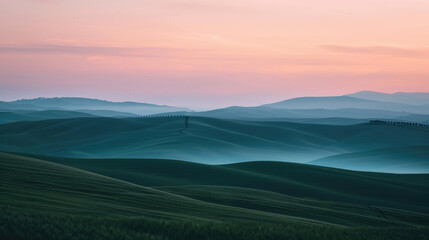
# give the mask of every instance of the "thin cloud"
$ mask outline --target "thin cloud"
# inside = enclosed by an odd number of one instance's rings
[[[165,58],[172,59],[192,59],[246,61],[259,61],[291,65],[337,65],[338,61],[326,58],[301,55],[281,55],[247,54],[221,51],[212,49],[198,49],[176,48],[150,47],[138,47],[134,48],[126,47],[104,46],[83,46],[60,44],[29,44],[25,45],[0,45],[0,53],[27,54],[51,54],[78,55],[91,57],[95,56],[99,58],[102,56],[146,58],[154,58],[161,59]]]
[[[205,51],[204,50],[194,49],[167,48],[155,47],[139,47],[133,48],[127,47],[85,46],[68,45],[46,44],[31,44],[27,45],[6,45],[0,46],[0,53],[29,53],[52,54],[84,55],[91,56],[107,56],[130,57],[153,58],[198,58],[196,55]]]
[[[425,58],[429,58],[429,48],[404,48],[396,47],[380,46],[360,47],[356,46],[338,45],[324,45],[323,48],[329,51],[334,52],[348,54],[352,54],[375,55],[382,55],[403,58],[415,58],[420,59]]]
[[[249,63],[256,63],[290,66],[322,66],[355,65],[362,65],[362,63],[351,60],[340,60],[327,56],[291,55],[255,53],[240,53],[233,51],[214,49],[171,48],[165,47],[130,47],[108,46],[82,46],[63,43],[65,44],[33,44],[11,45],[0,45],[0,54],[4,53],[9,54],[42,54],[75,55],[84,56],[91,60],[98,60],[104,57],[148,58],[149,59],[190,59],[216,61],[245,61]]]

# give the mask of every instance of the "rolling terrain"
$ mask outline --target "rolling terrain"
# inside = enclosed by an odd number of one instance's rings
[[[371,109],[343,108],[337,109],[294,109],[263,107],[230,107],[226,108],[217,109],[209,111],[185,113],[188,115],[194,116],[244,120],[254,120],[275,119],[277,122],[283,118],[294,119],[309,119],[315,122],[317,119],[336,118],[361,119],[371,119],[375,118],[388,119],[394,119],[400,117],[406,117],[412,113],[383,110]]]
[[[131,102],[114,102],[103,100],[87,98],[71,97],[58,97],[56,98],[46,98],[24,99],[8,102],[0,102],[0,110],[29,110],[33,111],[52,110],[80,111],[94,113],[91,111],[104,111],[105,116],[110,112],[109,117],[122,116],[154,114],[166,112],[187,111],[190,109],[185,108],[151,104],[147,103]]]
[[[82,118],[36,121],[37,122],[20,122],[0,125],[0,151],[18,152],[67,157],[106,158],[159,158],[184,160],[212,164],[262,160],[271,160],[293,162],[307,162],[325,157],[341,154],[387,148],[429,145],[429,129],[410,126],[399,126],[362,124],[341,126],[336,125],[305,124],[285,122],[270,122],[230,120],[194,117],[189,117],[189,126],[185,129],[185,117],[159,117],[157,118],[137,118],[125,119],[103,118]]]
[[[375,239],[429,239],[429,127],[411,122],[427,123],[428,119],[425,94],[388,94],[361,92],[350,96],[307,98],[297,98],[257,107],[232,107],[202,112],[188,112],[187,109],[132,102],[114,102],[80,98],[42,98],[0,103],[0,172],[0,239],[244,239]]]
[[[312,164],[340,168],[364,171],[383,172],[408,173],[429,173],[429,146],[417,146],[415,147],[392,148],[384,149],[380,149],[369,151],[351,153],[338,155],[320,159],[308,163]]]
[[[428,193],[427,184],[429,175],[400,175],[363,173],[286,163],[261,162],[214,166],[167,160],[122,159],[114,160],[86,160],[88,165],[107,173],[110,166],[125,177],[132,167],[138,178],[151,180],[149,187],[135,181],[125,181],[53,162],[60,162],[71,165],[76,161],[84,165],[85,159],[56,159],[48,156],[49,162],[36,158],[4,153],[0,153],[1,192],[0,205],[0,238],[53,239],[64,238],[97,239],[188,239],[192,238],[253,239],[267,238],[284,239],[362,239],[400,239],[406,236],[416,239],[424,239],[428,232],[427,225],[429,218],[427,201]],[[325,201],[321,199],[296,197],[293,185],[304,187],[305,191],[313,191],[318,195],[323,192],[324,184],[305,187],[309,183],[304,174],[327,178],[326,184],[333,179],[342,182],[350,188],[326,189],[330,192],[338,192],[336,201]],[[345,196],[354,197],[359,201],[363,189],[368,188],[376,194],[378,187],[386,188],[385,193],[366,197],[378,201],[378,204],[350,203]],[[257,183],[262,180],[267,187],[270,182],[282,183],[284,192],[273,189],[262,189]],[[108,167],[104,170],[94,161],[106,162]],[[136,165],[141,163],[140,168],[152,167],[145,172],[137,170]],[[387,205],[394,200],[399,200],[395,209]],[[168,170],[170,174],[162,175],[162,169]],[[350,185],[354,180],[359,185]],[[410,210],[412,203],[416,209]]]
[[[36,121],[52,119],[64,119],[68,118],[89,117],[96,117],[98,116],[87,113],[72,111],[49,110],[43,111],[26,111],[4,112],[0,112],[0,124],[15,122],[24,121]]]
[[[418,114],[429,114],[429,105],[425,104],[419,105],[385,101],[381,101],[366,99],[359,98],[348,96],[334,96],[330,97],[306,97],[294,98],[274,103],[262,105],[262,107],[266,107],[280,109],[345,109],[343,108],[362,109],[385,110],[399,112],[405,111]]]
[[[73,159],[43,156],[34,156],[40,159],[77,168],[133,183],[145,186],[173,186],[202,185],[240,187],[263,190],[299,197],[331,201],[340,201],[357,203],[369,205],[378,205],[424,212],[429,212],[428,204],[429,179],[427,174],[405,175],[359,172],[301,164],[263,161],[259,162],[248,162],[224,165],[209,165],[173,160],[151,159]]]
[[[429,105],[429,94],[427,93],[409,93],[399,92],[391,94],[369,91],[362,91],[356,93],[345,95],[346,96],[364,99],[370,100],[390,102],[401,103],[416,105]]]

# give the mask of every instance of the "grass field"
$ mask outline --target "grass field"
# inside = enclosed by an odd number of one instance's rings
[[[427,198],[428,175],[402,175],[363,173],[285,163],[280,166],[270,162],[247,163],[219,166],[213,166],[169,160],[129,160],[123,159],[111,160],[102,174],[75,168],[78,163],[88,162],[88,166],[97,167],[96,160],[101,163],[106,160],[57,159],[57,163],[30,157],[1,153],[0,158],[1,193],[0,238],[13,239],[363,239],[427,239],[429,232],[427,224],[429,220]],[[329,201],[323,199],[323,193],[331,188],[324,185],[334,180],[343,182],[344,188],[328,190],[338,199]],[[119,164],[135,169],[133,179],[125,179],[127,168],[120,169]],[[370,188],[374,196],[361,196],[360,188]],[[310,188],[305,186],[312,182],[319,182],[325,178],[330,180]],[[390,187],[385,194],[377,195],[377,187]],[[388,201],[399,201],[397,209],[389,206]],[[305,193],[316,192],[313,197],[296,197]],[[352,203],[346,199],[354,195],[359,203]],[[293,189],[295,184],[303,188],[303,193]],[[379,203],[370,205],[362,203],[371,200]],[[378,186],[372,186],[376,180],[384,183]],[[169,168],[171,172],[162,174],[162,170]],[[422,210],[411,210],[410,204]],[[145,179],[153,183],[143,185]],[[75,167],[66,166],[74,161]],[[302,174],[308,178],[297,178]],[[124,177],[119,178],[121,170]],[[365,178],[360,181],[351,179]],[[263,189],[262,183],[269,188]],[[350,185],[354,180],[357,185]]]
[[[181,161],[154,159],[74,159],[40,156],[38,158],[89,171],[145,186],[177,186],[200,185],[240,187],[263,190],[299,197],[331,201],[342,201],[361,204],[378,205],[425,212],[429,212],[429,174],[389,174],[349,171],[345,170],[293,163],[271,162],[251,162],[223,165],[208,165]]]

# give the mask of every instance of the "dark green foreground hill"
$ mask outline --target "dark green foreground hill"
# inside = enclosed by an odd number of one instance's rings
[[[173,160],[151,159],[73,159],[43,156],[35,156],[38,158],[108,176],[141,185],[154,187],[167,186],[173,186],[177,187],[193,185],[202,185],[240,187],[269,191],[292,196],[322,200],[346,202],[371,205],[386,206],[429,213],[429,174],[391,174],[360,172],[293,163],[275,162],[251,162],[223,165],[209,165]]]
[[[267,162],[246,163],[220,166],[212,166],[168,160],[131,160],[123,159],[111,160],[63,159],[45,158],[49,161],[0,152],[0,239],[428,239],[428,187],[429,175],[400,175],[363,173],[302,165]],[[99,169],[95,173],[79,169]],[[327,201],[328,192],[332,194],[334,199]],[[96,165],[105,161],[106,165]]]

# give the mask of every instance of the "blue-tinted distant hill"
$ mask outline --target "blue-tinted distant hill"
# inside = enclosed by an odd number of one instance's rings
[[[129,113],[127,114],[130,115],[134,114],[141,115],[154,114],[166,112],[186,111],[190,110],[186,108],[174,107],[163,105],[158,105],[145,103],[131,102],[114,102],[96,99],[72,97],[63,97],[59,98],[46,98],[26,99],[9,102],[0,102],[0,110],[48,110],[63,110],[88,112],[89,111],[107,111],[103,113],[107,116],[108,111],[113,111],[113,116],[117,116],[117,112]]]
[[[369,151],[351,153],[338,155],[324,158],[309,162],[309,164],[347,169],[363,171],[383,172],[406,173],[429,173],[429,146],[414,146],[412,147],[406,147],[394,148],[380,149]]]
[[[429,105],[414,105],[401,103],[380,101],[370,100],[347,96],[335,96],[331,97],[303,97],[290,99],[279,102],[267,104],[261,106],[278,109],[342,109],[346,108],[361,109],[385,110],[399,112],[406,112],[422,114],[429,114]]]
[[[311,122],[317,122],[317,119],[321,119],[320,123],[329,122],[325,118],[340,118],[355,119],[349,122],[351,123],[356,122],[356,119],[394,119],[401,117],[405,117],[412,114],[405,112],[398,112],[385,110],[348,108],[340,109],[288,109],[265,107],[229,107],[210,111],[186,113],[187,115],[196,116],[233,119],[250,120],[274,120],[278,121],[284,119],[296,119],[295,122],[298,119],[310,119]]]
[[[428,105],[429,103],[429,93],[409,93],[399,92],[390,94],[371,91],[363,91],[355,93],[346,95],[344,96],[346,96],[358,98],[363,99],[379,101],[391,102],[407,104],[418,105]]]
[[[80,112],[72,111],[51,110],[39,111],[30,111],[20,110],[13,112],[0,112],[0,124],[21,121],[35,121],[51,119],[63,119],[67,118],[88,117],[98,117],[92,114]]]
[[[415,114],[410,114],[412,115],[401,116],[396,118],[396,119],[404,121],[412,122],[416,122],[420,123],[429,124],[429,115]]]

